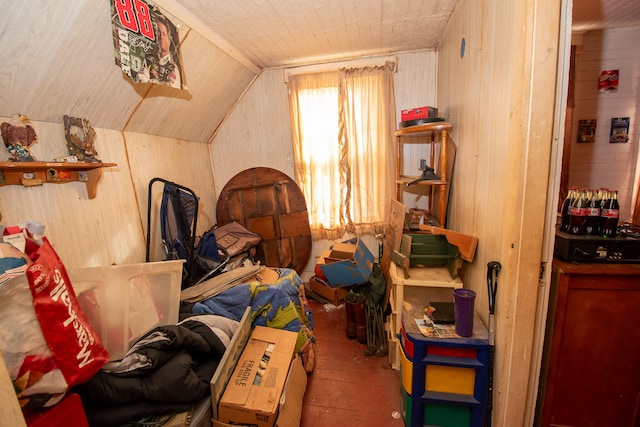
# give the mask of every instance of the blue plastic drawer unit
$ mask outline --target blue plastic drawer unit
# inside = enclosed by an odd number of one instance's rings
[[[416,312],[403,311],[403,324],[398,338],[401,345],[400,364],[402,403],[402,412],[405,425],[409,427],[435,426],[442,427],[483,427],[486,404],[488,372],[488,332],[482,323],[476,318],[473,335],[468,338],[449,338],[427,337],[420,332],[415,321],[416,316],[421,317],[422,307],[416,307]]]

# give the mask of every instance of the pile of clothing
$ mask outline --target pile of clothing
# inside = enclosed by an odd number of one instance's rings
[[[150,416],[188,411],[210,392],[210,381],[238,325],[238,321],[215,315],[202,315],[189,318],[175,325],[160,326],[152,330],[138,340],[121,360],[108,362],[94,377],[72,390],[81,396],[87,419],[92,427],[113,426]]]
[[[295,270],[287,268],[266,268],[271,273],[260,279],[238,284],[213,296],[201,299],[193,303],[183,306],[183,310],[195,314],[215,314],[239,321],[247,307],[250,307],[250,316],[252,323],[252,327],[263,326],[297,332],[296,353],[300,355],[307,372],[313,372],[315,357],[315,338],[313,332],[313,316],[304,292],[304,283]]]
[[[250,319],[253,327],[260,325],[297,332],[296,353],[300,355],[307,372],[313,371],[315,356],[315,339],[313,335],[312,315],[304,294],[304,284],[294,269],[269,269],[269,279],[255,277],[210,296],[181,305],[181,321],[176,325],[158,326],[138,340],[121,360],[108,362],[94,377],[72,390],[81,396],[89,424],[93,427],[120,425],[135,420],[142,420],[151,416],[188,411],[203,398],[209,398],[210,381],[246,309],[250,306]],[[211,280],[212,286],[220,287],[226,273]],[[198,286],[203,295],[209,295],[206,282]]]

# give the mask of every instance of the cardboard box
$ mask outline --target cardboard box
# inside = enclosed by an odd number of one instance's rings
[[[303,399],[307,383],[307,374],[302,363],[302,359],[296,356],[291,363],[284,389],[279,402],[278,416],[275,423],[275,427],[299,427],[301,422],[302,414]],[[230,424],[213,419],[213,427],[238,427],[238,424]],[[250,424],[246,427],[252,427]]]
[[[196,426],[233,427],[239,426],[220,421],[218,415],[218,404],[238,361],[242,355],[244,349],[252,334],[251,329],[250,309],[248,306],[232,339],[215,373],[210,382],[211,390],[211,397],[192,419],[192,425]],[[302,411],[302,404],[307,382],[307,375],[300,357],[296,356],[291,363],[285,384],[278,406],[278,416],[275,427],[299,427]],[[207,422],[205,414],[209,413]],[[194,424],[195,420],[200,422]]]
[[[275,427],[299,427],[301,421],[303,401],[303,397],[306,390],[307,382],[307,373],[300,357],[296,356],[291,363],[284,390],[281,397],[279,405],[279,412]]]
[[[435,107],[423,106],[407,110],[401,110],[401,121],[415,120],[425,118],[438,118],[438,109]]]
[[[280,402],[285,386],[289,370],[293,357],[298,334],[292,331],[256,326],[244,349],[222,396],[218,403],[217,422],[235,425],[251,425],[257,427],[274,427],[278,415]]]
[[[314,269],[315,276],[326,282],[328,280],[327,279],[323,272],[321,267],[325,264],[325,259],[326,259],[330,257],[331,249],[326,249],[328,250],[324,250],[316,260],[316,265]]]
[[[318,295],[322,298],[328,301],[332,304],[336,306],[340,305],[349,291],[349,287],[339,287],[337,288],[331,287],[319,281],[316,277],[309,278],[309,289],[314,293]]]
[[[368,249],[362,240],[358,238],[355,244],[351,243],[335,243],[328,257],[325,257],[324,263],[320,267],[322,270],[331,286],[338,287],[344,287],[367,282],[372,270],[374,261],[373,255]]]
[[[251,307],[247,307],[239,323],[238,329],[236,330],[210,382],[211,396],[209,403],[214,421],[218,419],[218,404],[231,377],[237,363],[252,333],[251,311]]]

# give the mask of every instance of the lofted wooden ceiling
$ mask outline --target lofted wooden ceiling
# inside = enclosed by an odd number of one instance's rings
[[[246,0],[239,2],[224,0],[177,0],[181,5],[206,26],[210,28],[249,58],[253,63],[262,68],[284,67],[367,56],[430,49],[437,49],[449,19],[458,0],[323,0]]]
[[[94,127],[134,132],[205,143],[209,141],[236,103],[264,69],[297,66],[371,56],[437,49],[458,0],[185,0],[155,0],[156,4],[179,26],[182,60],[187,89],[182,91],[157,85],[132,83],[115,64],[110,17],[110,0],[79,0],[71,3],[42,0],[17,1],[0,0],[2,11],[0,15],[0,116],[6,117],[22,112],[33,120],[62,123],[63,115],[86,118]],[[639,0],[575,0],[575,24],[587,29],[639,25]]]
[[[174,11],[191,23],[198,22],[215,33],[230,46],[260,68],[286,67],[375,55],[431,49],[437,49],[449,19],[459,0],[296,0],[246,0],[239,2],[224,0],[156,0],[156,3]],[[573,0],[573,28],[582,31],[610,28],[640,26],[640,0]]]

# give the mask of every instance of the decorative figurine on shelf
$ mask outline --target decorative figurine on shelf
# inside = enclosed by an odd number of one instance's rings
[[[94,146],[96,137],[96,134],[89,121],[85,119],[72,117],[66,115],[62,118],[64,119],[65,135],[67,142],[68,153],[71,158],[76,157],[76,161],[90,163],[102,162],[99,158]]]
[[[16,114],[7,122],[3,122],[0,126],[1,133],[4,143],[11,157],[7,160],[19,162],[32,162],[37,160],[30,154],[30,147],[34,144],[38,142],[38,138],[29,118],[21,114]]]

